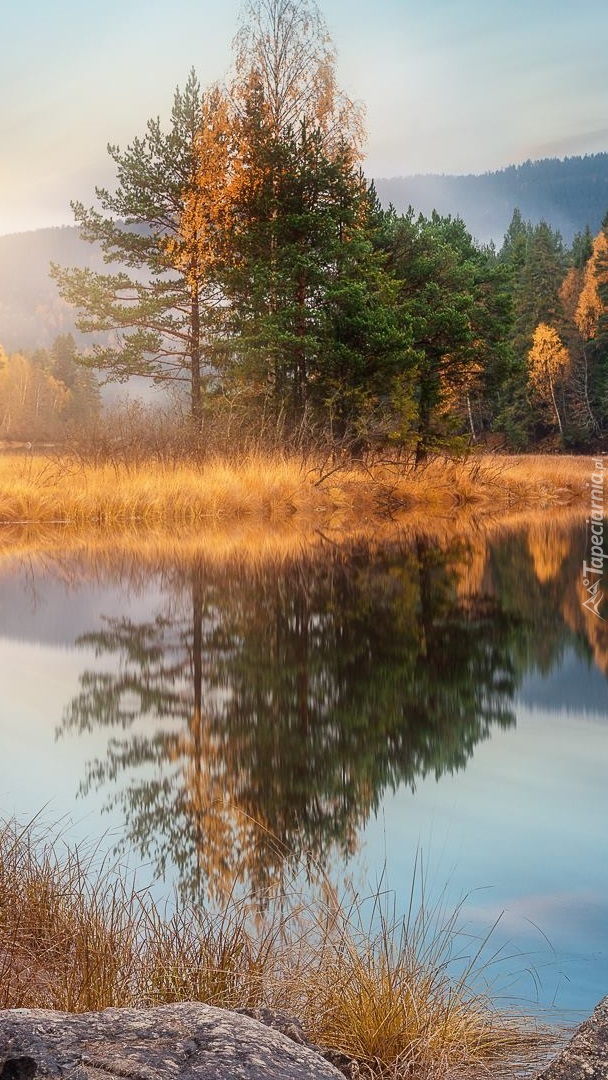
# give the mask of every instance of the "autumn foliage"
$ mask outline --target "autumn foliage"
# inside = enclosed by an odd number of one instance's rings
[[[564,432],[556,397],[556,386],[563,378],[568,369],[569,361],[569,353],[562,343],[556,330],[542,322],[536,329],[533,340],[533,344],[528,354],[530,382],[538,396],[544,401],[549,402],[552,406],[560,432]]]

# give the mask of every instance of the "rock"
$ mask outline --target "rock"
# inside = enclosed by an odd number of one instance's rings
[[[237,1009],[238,1013],[249,1016],[269,1027],[282,1033],[297,1043],[304,1045],[323,1057],[333,1065],[349,1080],[361,1080],[360,1066],[356,1060],[338,1051],[320,1047],[306,1039],[301,1023],[298,1019],[288,1014],[262,1007],[252,1009],[244,1008]]]
[[[68,1014],[45,1010],[21,1009],[0,1011],[0,1080],[31,1080],[36,1076],[70,1080],[272,1080],[343,1080],[343,1074],[306,1045],[248,1016],[196,1002],[188,1002],[149,1009],[110,1009],[96,1013]]]
[[[537,1080],[606,1080],[608,1076],[608,997],[605,997],[598,1005],[591,1017],[578,1028],[573,1037],[551,1064],[538,1076]]]

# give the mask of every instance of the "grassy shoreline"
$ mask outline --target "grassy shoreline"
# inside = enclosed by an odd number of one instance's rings
[[[63,524],[75,529],[93,525],[98,528],[169,525],[176,526],[244,520],[272,523],[288,522],[304,527],[327,521],[344,527],[359,526],[365,521],[382,521],[409,510],[442,515],[466,508],[503,513],[527,507],[582,505],[594,462],[588,457],[478,455],[459,461],[437,458],[416,469],[404,463],[379,462],[369,466],[353,463],[340,465],[316,464],[296,458],[251,456],[239,462],[216,459],[198,465],[152,461],[91,464],[68,456],[0,454],[0,524]]]
[[[356,1060],[369,1078],[416,1076],[420,1080],[436,1080],[453,1075],[522,1075],[522,1063],[534,1070],[564,1041],[560,1029],[547,1030],[525,1015],[497,1009],[488,994],[472,988],[483,966],[476,958],[453,970],[453,951],[460,912],[425,911],[423,887],[421,909],[398,921],[381,889],[367,899],[352,893],[340,894],[322,875],[316,901],[296,878],[288,907],[283,888],[279,903],[272,895],[233,901],[216,916],[192,905],[162,912],[145,890],[132,884],[124,869],[98,867],[93,856],[65,846],[61,837],[10,821],[0,825],[0,1008],[48,1008],[71,1012],[96,1011],[109,1007],[145,1007],[194,999],[225,1008],[265,1006],[297,1017],[310,1041]]]

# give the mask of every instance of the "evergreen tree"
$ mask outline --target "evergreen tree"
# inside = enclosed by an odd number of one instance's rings
[[[183,92],[176,90],[169,131],[162,131],[159,119],[148,121],[146,134],[122,151],[117,145],[107,148],[117,168],[117,190],[95,189],[101,211],[74,202],[73,210],[84,239],[101,246],[106,262],[121,264],[117,273],[99,274],[87,269],[62,269],[56,266],[51,270],[63,297],[80,309],[79,330],[104,333],[110,344],[96,344],[86,362],[107,371],[108,378],[122,380],[140,374],[161,382],[186,382],[190,387],[192,415],[196,425],[200,425],[202,410],[201,382],[204,364],[211,362],[206,335],[216,318],[220,297],[208,245],[183,227],[185,209],[201,203],[201,146],[208,155],[209,174],[223,166],[230,154],[218,152],[217,143],[226,144],[226,115],[216,91],[205,98],[195,73],[191,72]]]
[[[499,261],[507,265],[513,274],[518,274],[526,263],[527,255],[533,229],[530,223],[524,221],[520,209],[515,207],[510,224],[505,234],[502,246],[498,256]]]
[[[399,298],[412,329],[412,354],[415,358],[415,395],[417,406],[416,458],[421,461],[431,451],[451,441],[449,436],[468,428],[474,438],[477,431],[473,415],[472,400],[485,398],[504,377],[502,369],[506,360],[502,345],[509,314],[509,300],[500,269],[495,266],[492,254],[476,248],[461,219],[443,218],[436,214],[429,220],[410,212],[406,216],[387,215],[385,241],[389,256],[388,266],[400,283]]]
[[[251,397],[286,415],[293,426],[306,415],[343,436],[352,431],[372,403],[388,393],[392,377],[400,368],[407,337],[395,314],[395,288],[383,269],[383,259],[372,240],[375,197],[354,165],[348,148],[330,158],[325,152],[322,132],[303,123],[297,136],[283,134],[279,139],[252,106],[244,139],[249,148],[247,177],[236,216],[244,224],[235,239],[234,265],[226,280],[226,293],[232,309],[233,362],[228,381],[245,389]]]
[[[538,417],[529,393],[528,366],[528,354],[532,348],[535,330],[541,323],[554,328],[560,335],[568,333],[560,292],[567,267],[567,256],[560,235],[544,221],[535,226],[525,221],[516,209],[497,260],[504,267],[510,282],[513,316],[510,330],[507,334],[507,348],[510,355],[509,371],[501,392],[501,402],[496,414],[495,427],[506,434],[511,444],[523,450],[533,436]]]
[[[51,375],[69,390],[69,398],[64,411],[64,419],[66,423],[82,426],[91,422],[98,414],[100,407],[100,393],[97,379],[94,372],[78,363],[76,343],[71,333],[57,336],[50,350],[48,364]]]
[[[523,361],[532,344],[532,340],[536,327],[541,323],[559,327],[561,312],[559,292],[567,267],[566,254],[560,234],[543,221],[534,227],[527,247],[525,260],[514,277],[515,322],[514,347],[517,356]]]
[[[574,236],[571,247],[570,256],[573,266],[578,269],[584,269],[593,252],[593,235],[588,224],[584,231],[578,233]]]

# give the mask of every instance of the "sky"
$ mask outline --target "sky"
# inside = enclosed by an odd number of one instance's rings
[[[510,0],[424,0],[321,0],[320,6],[337,50],[339,83],[350,96],[366,105],[368,138],[365,171],[372,178],[425,173],[479,173],[548,156],[560,157],[608,150],[608,5],[605,0]],[[121,0],[19,0],[3,0],[0,18],[3,53],[0,74],[0,234],[72,222],[70,199],[94,203],[94,184],[111,185],[114,175],[106,149],[108,142],[125,146],[144,131],[148,117],[168,118],[176,85],[183,86],[193,66],[204,85],[223,78],[231,66],[231,43],[240,18],[241,0]]]

